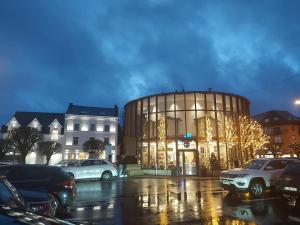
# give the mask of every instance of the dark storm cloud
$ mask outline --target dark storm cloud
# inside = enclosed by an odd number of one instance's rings
[[[287,109],[295,112],[300,110],[293,108],[291,101],[299,95],[299,61],[300,51],[298,41],[300,39],[298,1],[254,1],[201,1],[197,0],[185,1],[158,0],[132,1],[18,1],[0,1],[0,86],[1,96],[0,121],[4,123],[15,110],[54,111],[64,111],[70,101],[79,104],[102,106],[112,106],[117,103],[122,107],[125,102],[143,95],[178,90],[205,90],[210,87],[215,90],[226,91],[244,95],[251,100],[253,113],[271,109]]]

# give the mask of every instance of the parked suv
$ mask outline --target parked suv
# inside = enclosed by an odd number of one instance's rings
[[[87,179],[100,178],[103,180],[109,180],[114,176],[118,176],[118,172],[114,165],[110,162],[106,160],[93,159],[89,159],[87,160],[81,160],[76,163],[71,165],[72,166],[61,167],[64,171],[68,173],[77,180],[78,179]]]
[[[71,205],[75,197],[75,180],[66,173],[59,167],[54,166],[36,165],[24,165],[20,164],[18,165],[6,166],[0,167],[0,176],[5,176],[17,189],[36,190],[41,191],[46,191],[51,194],[56,198],[58,207]]]
[[[290,158],[279,158],[275,159],[271,158],[261,158],[249,161],[242,166],[242,168],[234,169],[221,172],[220,179],[221,184],[223,188],[230,191],[245,192],[250,192],[253,197],[261,197],[266,189],[269,189],[275,185],[277,179],[283,172],[287,165],[296,161],[298,159]]]

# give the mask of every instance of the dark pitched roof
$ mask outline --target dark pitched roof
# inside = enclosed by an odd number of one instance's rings
[[[70,103],[66,113],[68,114],[81,115],[101,116],[105,116],[118,117],[118,107],[116,106],[113,108],[104,108],[96,107],[80,106]]]
[[[56,118],[61,125],[62,126],[64,126],[65,117],[64,113],[54,113],[36,112],[16,112],[14,116],[21,126],[26,126],[30,123],[36,118],[42,126],[43,127],[48,127]]]
[[[299,123],[300,125],[300,118],[294,115],[287,111],[271,110],[273,111],[270,111],[255,115],[253,118],[254,119],[260,123],[263,124],[284,124]],[[268,119],[268,122],[266,122],[266,119]]]

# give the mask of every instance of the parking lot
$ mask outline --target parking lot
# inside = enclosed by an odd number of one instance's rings
[[[251,200],[246,193],[237,197],[230,195],[220,187],[218,180],[205,180],[197,178],[152,178],[119,178],[112,181],[81,181],[77,182],[77,197],[68,214],[61,215],[62,218],[69,219],[73,221],[95,224],[131,224],[129,225],[139,224],[219,224],[293,224],[300,220],[297,217],[299,210],[294,206],[292,202],[288,205],[284,204],[277,198],[269,194],[263,199]]]

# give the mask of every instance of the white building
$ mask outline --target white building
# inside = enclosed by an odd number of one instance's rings
[[[91,138],[102,140],[106,144],[105,151],[99,157],[105,158],[114,162],[116,161],[118,134],[118,107],[110,108],[91,107],[74,105],[70,103],[66,113],[54,113],[32,112],[16,112],[9,122],[3,126],[1,131],[3,138],[7,138],[9,131],[17,128],[21,126],[29,126],[38,129],[41,133],[43,137],[43,141],[54,141],[60,143],[62,147],[62,152],[53,156],[50,161],[50,164],[54,164],[63,159],[85,159],[89,157],[88,154],[82,151],[82,145]],[[34,151],[29,153],[26,159],[26,163],[45,163],[45,157],[40,155]]]
[[[81,150],[84,143],[90,139],[98,139],[104,142],[106,146],[106,151],[99,157],[102,157],[110,160],[115,163],[117,151],[118,123],[118,107],[116,106],[113,108],[104,108],[81,106],[71,104],[69,106],[65,115],[65,129],[64,127],[65,140],[63,156],[63,159],[75,158],[78,159],[83,159],[89,156]]]
[[[64,127],[65,113],[55,113],[33,112],[16,112],[14,115],[6,125],[2,127],[3,138],[7,138],[9,131],[17,128],[21,126],[26,126],[38,129],[42,135],[43,141],[54,141],[60,143],[63,147],[64,141]],[[26,163],[44,163],[45,161],[44,157],[40,155],[36,154],[36,152],[32,152],[27,155]],[[57,154],[52,156],[50,163],[56,163],[62,159],[62,154]],[[9,153],[12,154],[14,153]]]

